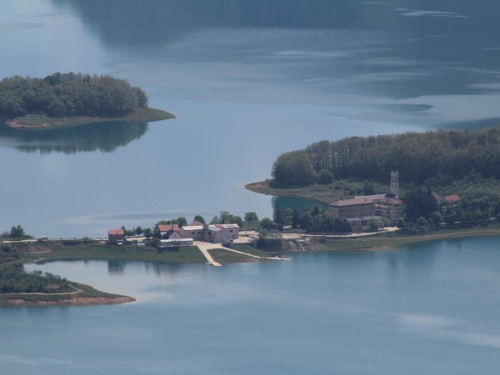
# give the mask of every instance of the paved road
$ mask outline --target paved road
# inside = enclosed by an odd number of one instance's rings
[[[207,243],[205,242],[196,241],[195,240],[194,245],[198,247],[207,260],[209,264],[213,265],[214,266],[219,267],[222,265],[221,264],[215,261],[212,257],[208,251],[209,249],[214,248],[220,248],[220,245],[216,247],[211,246],[216,244]]]

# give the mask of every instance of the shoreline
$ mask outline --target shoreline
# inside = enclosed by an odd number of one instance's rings
[[[285,188],[273,187],[272,184],[273,180],[267,180],[263,181],[253,182],[245,185],[245,189],[255,193],[281,197],[294,197],[311,199],[323,204],[327,204],[335,202],[337,200],[353,196],[348,194],[348,191],[353,189],[355,190],[361,188],[363,184],[360,182],[344,180],[337,180],[327,185],[315,184],[301,187]],[[347,191],[343,189],[348,189]]]
[[[222,249],[211,249],[210,251],[216,260],[224,265],[252,262],[258,262],[269,259],[273,256],[326,252],[354,251],[359,252],[388,251],[395,251],[402,250],[406,247],[421,243],[449,240],[457,240],[478,237],[489,237],[500,236],[500,226],[496,225],[488,227],[480,227],[451,230],[443,230],[422,235],[400,235],[393,233],[387,233],[382,235],[349,239],[342,239],[317,236],[304,236],[310,239],[311,243],[298,252],[289,250],[273,252],[264,252],[255,248],[256,257],[244,256],[242,250],[248,255],[251,247],[247,245],[235,245],[235,252],[227,252]],[[136,298],[111,294],[99,291],[88,285],[80,284],[72,282],[71,285],[76,292],[58,293],[18,293],[0,294],[0,307],[5,306],[19,307],[26,306],[74,306],[120,304],[135,302]],[[155,257],[149,256],[142,250],[135,250],[133,255],[121,252],[122,249],[97,256],[90,245],[87,250],[75,249],[75,256],[67,256],[65,250],[70,251],[74,249],[58,249],[49,251],[55,253],[53,257],[46,257],[47,251],[37,253],[45,257],[37,259],[31,258],[35,253],[20,253],[20,261],[24,264],[40,264],[59,261],[78,261],[93,260],[110,261],[117,260],[126,261],[155,262],[178,264],[208,264],[202,259],[193,259],[191,252],[195,250],[191,248],[186,249],[185,259],[174,253],[160,253]],[[175,260],[169,259],[169,255],[173,256]],[[47,246],[46,242],[41,246]]]
[[[71,282],[70,285],[76,291],[63,293],[10,293],[0,294],[0,307],[7,306],[17,307],[28,306],[72,306],[98,305],[121,304],[135,302],[136,298],[120,295],[111,294],[99,291],[88,285]]]
[[[0,124],[19,131],[38,131],[58,129],[104,123],[113,122],[138,123],[145,122],[152,122],[172,119],[176,119],[175,115],[166,111],[149,107],[139,109],[122,117],[90,117],[84,116],[74,117],[52,118],[41,115],[29,115],[19,118],[0,117]]]

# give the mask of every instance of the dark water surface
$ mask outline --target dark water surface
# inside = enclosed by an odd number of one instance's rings
[[[300,0],[2,0],[0,7],[0,74],[42,76],[58,71],[78,71],[122,77],[146,89],[152,106],[174,112],[179,119],[122,129],[110,124],[109,128],[68,131],[36,138],[0,130],[0,157],[4,179],[0,185],[0,229],[19,223],[35,235],[64,236],[102,236],[109,227],[151,225],[164,218],[200,214],[210,217],[224,209],[237,214],[255,210],[262,216],[271,215],[271,198],[244,191],[244,184],[269,177],[272,164],[278,154],[324,139],[335,140],[346,136],[390,133],[446,127],[470,127],[497,124],[500,113],[498,104],[500,85],[499,3],[494,1],[446,0],[420,1]],[[297,200],[299,206],[309,205]]]
[[[372,375],[429,374],[497,374],[500,363],[500,327],[498,323],[500,307],[500,255],[497,238],[477,238],[468,240],[445,241],[409,247],[399,251],[314,253],[295,255],[291,262],[270,262],[227,265],[219,268],[202,265],[175,265],[134,262],[109,262],[99,261],[57,262],[28,268],[52,272],[108,291],[137,297],[138,303],[116,306],[26,308],[0,308],[0,373],[5,374],[185,374],[368,374]]]

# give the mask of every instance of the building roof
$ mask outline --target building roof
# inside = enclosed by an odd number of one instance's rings
[[[159,225],[158,228],[160,232],[177,231],[179,230],[179,228],[178,224],[169,224],[165,225]]]
[[[386,197],[386,194],[374,194],[376,195],[371,195],[357,196],[354,198],[359,199],[365,199],[378,200],[382,199]]]
[[[450,203],[455,203],[461,200],[461,198],[456,194],[452,195],[449,195],[444,197],[444,201],[445,200]]]
[[[361,205],[374,204],[374,203],[371,199],[365,198],[351,198],[353,199],[343,200],[339,200],[335,202],[330,204],[330,206],[340,207],[344,207],[357,205]]]
[[[112,229],[108,230],[108,235],[124,235],[124,230],[122,229]]]
[[[185,231],[202,230],[204,229],[203,225],[188,225],[190,226],[185,226],[181,228],[185,230]]]
[[[203,223],[199,222],[201,221],[195,220],[193,222],[189,224],[190,228],[192,226],[203,226]]]
[[[240,227],[236,224],[212,224],[214,225],[209,225],[208,228],[211,232],[212,231],[216,232],[224,229],[235,229]]]
[[[394,205],[400,205],[404,202],[399,199],[395,198],[384,198],[380,200],[379,203],[383,204]]]

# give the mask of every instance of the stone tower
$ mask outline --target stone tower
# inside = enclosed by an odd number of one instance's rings
[[[391,185],[390,190],[391,194],[392,194],[397,197],[399,196],[399,172],[396,170],[395,170],[391,172]]]

